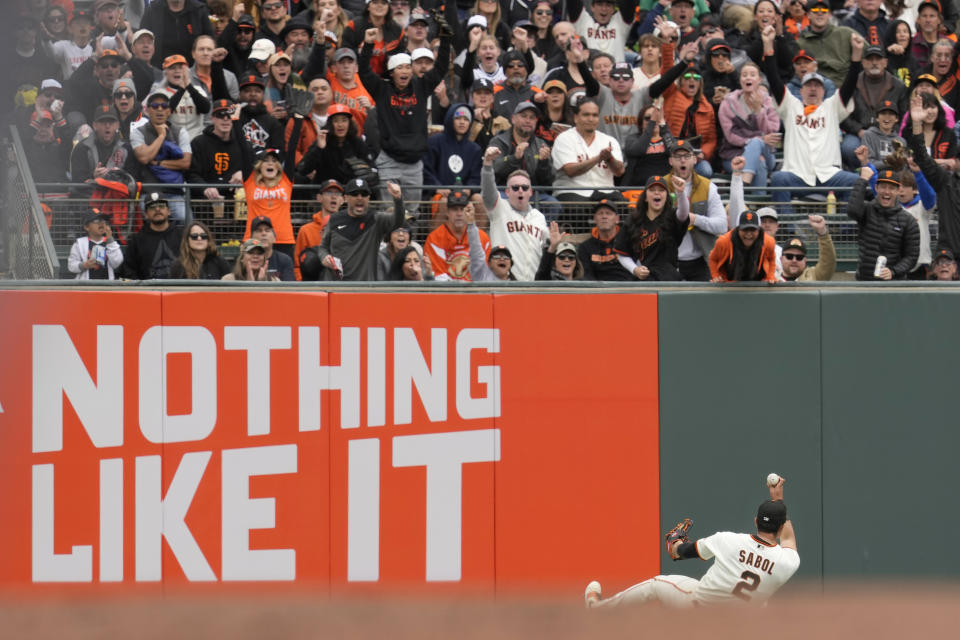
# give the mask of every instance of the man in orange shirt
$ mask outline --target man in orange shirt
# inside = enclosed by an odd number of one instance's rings
[[[310,248],[321,245],[324,227],[332,214],[337,212],[343,204],[344,198],[344,189],[338,181],[330,179],[323,183],[317,194],[321,207],[313,216],[312,221],[305,224],[299,229],[297,236],[295,255],[300,278],[305,281],[314,281],[319,280],[323,267],[316,252],[305,251]]]
[[[469,195],[465,191],[457,190],[450,193],[447,198],[447,221],[428,235],[424,249],[425,257],[430,261],[436,280],[458,281],[465,282],[472,281],[470,271],[469,241],[467,235],[467,218],[465,209],[470,203]],[[482,230],[478,230],[485,256],[489,257],[490,243],[488,235]]]
[[[374,105],[371,97],[358,78],[357,54],[350,48],[340,48],[334,54],[332,69],[328,72],[327,77],[333,92],[333,103],[346,105],[350,109],[359,134],[362,134],[368,110]]]

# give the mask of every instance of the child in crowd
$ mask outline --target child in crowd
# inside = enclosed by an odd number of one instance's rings
[[[98,280],[115,280],[115,271],[123,262],[123,256],[119,245],[112,235],[108,216],[97,209],[91,209],[84,217],[82,226],[87,235],[78,238],[72,246],[68,259],[68,270],[76,275],[77,280],[93,279]]]

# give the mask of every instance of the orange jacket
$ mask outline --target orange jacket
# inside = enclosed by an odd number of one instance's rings
[[[694,117],[697,133],[701,138],[701,150],[708,161],[712,160],[717,145],[716,122],[716,117],[712,107],[701,93]],[[681,132],[687,109],[691,106],[692,100],[682,93],[674,83],[664,91],[664,103],[665,119],[673,136],[680,140]]]
[[[429,260],[434,274],[438,280],[471,281],[469,249],[469,242],[466,230],[458,239],[445,223],[430,233],[426,239],[424,250],[425,257]],[[478,229],[481,243],[485,256],[489,257],[491,247],[488,235],[483,230]]]
[[[718,237],[714,247],[709,256],[709,266],[712,278],[725,282],[729,281],[726,274],[726,265],[731,261],[733,254],[732,234],[737,233],[736,228]],[[764,281],[772,283],[776,281],[776,245],[773,237],[761,232],[761,236],[763,243],[758,270],[762,269],[765,274]]]
[[[312,221],[302,225],[297,233],[294,260],[299,281],[300,255],[307,249],[321,244],[323,232],[325,226],[329,219],[329,215],[321,210],[313,214]]]

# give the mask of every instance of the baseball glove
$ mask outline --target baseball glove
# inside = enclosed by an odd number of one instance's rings
[[[690,518],[686,518],[681,522],[679,523],[665,535],[665,545],[668,553],[670,553],[671,546],[675,541],[688,542],[687,532],[692,525],[692,521]]]

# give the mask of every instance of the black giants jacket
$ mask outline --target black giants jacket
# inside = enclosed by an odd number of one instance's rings
[[[373,98],[377,106],[377,120],[381,136],[380,143],[381,149],[397,162],[413,164],[423,159],[427,151],[427,101],[436,87],[446,75],[449,64],[450,41],[449,37],[441,39],[436,65],[421,78],[413,76],[406,89],[398,90],[392,81],[385,80],[372,71],[370,65],[373,47],[365,43],[360,52],[359,58],[360,80]]]

